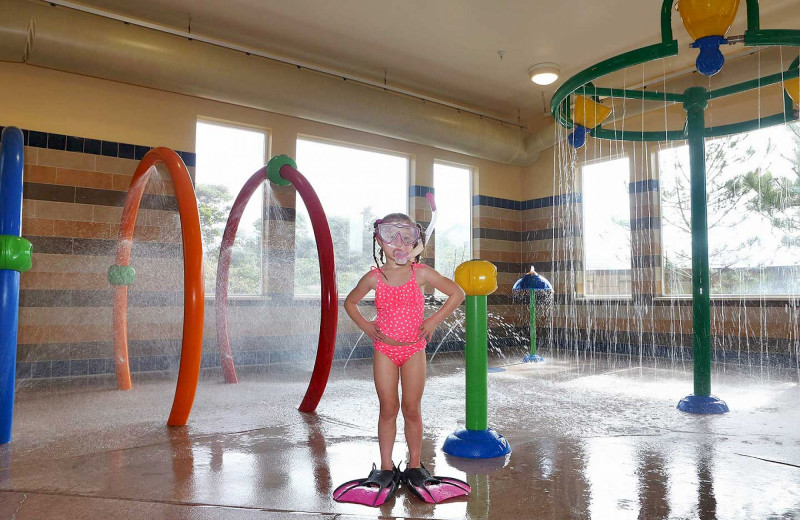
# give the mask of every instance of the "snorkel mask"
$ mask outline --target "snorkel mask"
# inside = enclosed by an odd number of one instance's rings
[[[401,242],[405,245],[416,245],[408,254],[402,253],[395,255],[395,262],[400,265],[405,265],[409,259],[413,259],[423,251],[424,246],[420,236],[420,230],[416,225],[397,223],[385,223],[379,222],[377,225],[377,232],[380,239],[387,244],[393,244],[399,235]],[[432,215],[432,219],[425,232],[425,244],[429,241],[433,233],[437,216],[435,200],[432,193],[427,193],[426,198],[430,204]]]
[[[414,225],[394,223],[382,223],[378,223],[377,230],[378,235],[382,241],[388,244],[395,243],[396,238],[400,237],[402,243],[411,246],[415,245],[420,240],[420,233],[419,228]]]

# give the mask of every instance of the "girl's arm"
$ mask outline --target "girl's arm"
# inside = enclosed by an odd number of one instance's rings
[[[448,296],[444,304],[431,316],[424,320],[420,328],[420,332],[419,337],[431,340],[434,331],[437,326],[455,311],[455,310],[463,301],[465,297],[464,291],[453,281],[443,276],[432,268],[428,267],[417,271],[423,281]]]
[[[363,332],[374,341],[385,341],[389,339],[379,330],[375,321],[370,321],[366,320],[358,308],[358,304],[368,292],[376,288],[376,281],[371,272],[364,275],[359,281],[356,286],[347,296],[343,306],[348,315]]]

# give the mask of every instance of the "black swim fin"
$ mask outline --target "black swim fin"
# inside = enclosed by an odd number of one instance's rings
[[[420,468],[411,468],[407,467],[402,473],[402,482],[419,498],[428,503],[438,503],[453,498],[467,496],[471,493],[471,487],[465,482],[456,478],[436,476],[432,476],[422,464]]]

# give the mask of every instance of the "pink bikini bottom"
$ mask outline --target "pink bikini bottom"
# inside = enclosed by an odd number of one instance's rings
[[[374,346],[375,350],[384,354],[390,359],[399,367],[403,365],[408,359],[421,350],[424,350],[426,345],[426,340],[422,340],[411,345],[399,346],[394,346],[379,342],[375,342]]]

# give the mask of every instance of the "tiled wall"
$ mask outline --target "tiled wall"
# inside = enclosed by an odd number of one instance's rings
[[[112,331],[112,288],[107,280],[108,267],[114,263],[122,208],[134,169],[149,147],[26,131],[22,233],[34,246],[33,268],[21,277],[17,378],[21,381],[114,374]],[[183,313],[182,247],[177,203],[167,171],[151,176],[139,211],[131,258],[138,277],[128,291],[128,337],[130,365],[132,373],[178,369]],[[317,351],[320,302],[293,297],[295,193],[293,186],[279,187],[269,184],[264,213],[267,244],[264,260],[265,298],[229,299],[230,340],[237,369],[312,359]],[[372,355],[368,340],[354,347],[361,333],[340,308],[336,358],[358,358]],[[219,367],[213,298],[205,301],[203,368]],[[425,227],[432,218],[426,195],[433,188],[414,184],[409,191],[411,213]],[[193,175],[195,154],[179,152]],[[424,262],[433,265],[434,243],[426,250]],[[371,314],[369,303],[363,312]]]
[[[25,130],[25,159],[22,231],[34,247],[33,268],[21,276],[17,379],[93,375],[113,372],[111,333],[111,290],[106,275],[116,253],[119,224],[126,191],[138,161],[150,147]],[[164,353],[180,335],[182,304],[180,229],[172,183],[168,176],[154,175],[147,186],[138,217],[132,254],[136,270],[156,276],[140,276],[129,297],[131,367],[133,371],[165,368],[171,362]],[[194,153],[179,152],[191,170],[194,166]]]
[[[107,268],[115,262],[119,225],[125,196],[138,161],[150,149],[142,146],[26,131],[22,234],[34,245],[33,268],[21,277],[17,380],[88,376],[113,373],[112,312],[112,288],[107,280]],[[183,318],[183,283],[181,237],[177,203],[168,173],[160,171],[149,180],[138,214],[131,257],[138,276],[128,290],[128,332],[130,365],[132,373],[177,369]],[[269,245],[264,265],[268,291],[265,299],[230,300],[229,321],[236,336],[230,338],[237,367],[291,362],[314,356],[317,347],[318,303],[293,299],[294,219],[295,193],[294,188],[269,186],[272,193],[265,208],[266,233]],[[205,317],[203,367],[219,366],[214,318],[214,301],[207,301]],[[178,152],[194,175],[195,154]]]
[[[106,279],[107,268],[114,262],[122,204],[134,169],[149,147],[26,130],[23,235],[34,244],[34,268],[21,277],[18,379],[31,379],[112,374],[111,288]],[[581,196],[576,193],[518,201],[482,195],[473,197],[473,256],[493,262],[498,267],[498,290],[489,297],[489,311],[503,318],[513,327],[522,328],[528,321],[510,287],[532,265],[556,286],[555,307],[539,315],[539,341],[553,341],[560,346],[582,345],[613,350],[646,349],[657,354],[691,347],[691,301],[662,298],[658,182],[649,180],[630,183],[633,268],[628,275],[633,298],[595,301],[578,297],[583,294]],[[132,262],[138,274],[129,296],[129,340],[132,371],[174,370],[177,365],[182,321],[182,257],[179,221],[170,178],[166,174],[153,176],[146,189],[135,231]],[[237,367],[290,362],[314,357],[319,321],[318,302],[293,298],[295,188],[269,186],[271,193],[264,211],[268,247],[264,263],[266,298],[230,300],[229,320],[236,337],[230,337]],[[712,329],[719,354],[742,356],[765,348],[774,353],[789,352],[798,338],[798,308],[787,300],[714,300]],[[370,356],[368,341],[354,346],[361,333],[341,311],[336,358]],[[218,366],[213,301],[206,302],[203,367]],[[432,217],[425,196],[432,188],[418,183],[409,187],[410,214],[425,226]],[[508,330],[494,333],[499,342],[521,342],[525,335],[508,337]],[[423,260],[432,266],[435,250],[435,234]],[[193,173],[194,153],[179,152]],[[453,341],[444,350],[460,347]]]
[[[520,266],[521,256],[520,243],[522,234],[520,228],[521,224],[519,216],[523,202],[500,198],[477,195],[473,197],[473,246],[475,257],[492,262],[498,269],[498,290],[488,298],[489,305],[502,305],[510,303],[511,289],[513,285],[520,276]]]

